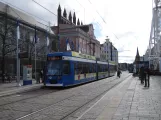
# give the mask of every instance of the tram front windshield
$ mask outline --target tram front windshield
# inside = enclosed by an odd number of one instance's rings
[[[57,60],[53,61],[48,61],[47,68],[47,75],[61,75],[61,61]]]

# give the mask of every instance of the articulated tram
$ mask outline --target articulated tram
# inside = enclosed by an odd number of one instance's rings
[[[71,86],[88,82],[93,81],[111,76],[113,76],[114,75],[116,71],[116,67],[115,63],[109,62],[107,62],[97,61],[95,57],[93,56],[92,56],[71,51],[69,52],[60,52],[52,53],[47,55],[47,60],[45,76],[44,85],[47,86],[60,86],[62,87]]]

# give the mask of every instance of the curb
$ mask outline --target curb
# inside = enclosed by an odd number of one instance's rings
[[[41,88],[43,85],[44,84],[38,84],[36,85],[26,86],[18,87],[15,89],[10,90],[6,91],[0,92],[0,97],[8,96],[13,94],[20,93],[32,90]]]

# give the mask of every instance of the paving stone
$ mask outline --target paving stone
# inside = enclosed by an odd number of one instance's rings
[[[35,114],[31,115],[27,117],[20,119],[23,120],[60,120],[61,116],[50,116],[46,115],[42,114],[44,115],[40,114]]]
[[[18,111],[31,112],[38,110],[39,110],[46,107],[46,105],[40,104],[32,104],[21,102],[17,102],[12,104],[1,106],[4,108],[2,109],[14,110]]]
[[[13,110],[4,110],[0,112],[0,120],[4,120],[2,119],[7,120],[12,120],[18,118],[27,114],[29,114],[29,112],[25,112]]]
[[[107,80],[98,81],[97,84],[95,82],[81,86],[72,88],[49,94],[49,95],[40,96],[40,97],[27,100],[24,100],[21,104],[21,102],[3,106],[0,110],[0,116],[2,120],[1,114],[2,115],[3,115],[3,111],[6,111],[6,116],[8,115],[8,116],[8,120],[12,118],[12,114],[18,117],[20,117],[27,114],[45,107],[49,105],[53,105],[47,109],[46,109],[28,117],[23,119],[28,120],[32,119],[35,120],[41,119],[52,120],[57,120],[61,119],[75,110],[101,93],[105,91],[117,83],[120,79],[114,81],[113,82],[111,78],[111,83],[104,82]],[[110,114],[114,114],[114,115],[112,119],[115,120],[128,120],[126,119],[132,120],[147,119],[145,120],[152,119],[160,119],[161,117],[161,100],[160,102],[161,96],[161,82],[160,77],[154,76],[155,77],[151,77],[151,84],[150,88],[145,89],[138,79],[139,78],[133,78],[133,81],[128,88],[120,101],[118,99],[122,96],[118,96],[122,93],[117,92],[119,93],[113,98],[113,102],[108,102],[111,100],[108,98],[100,103],[96,106],[94,107],[81,118],[81,120],[92,120],[96,119],[103,110],[107,107],[113,108],[117,110]],[[84,111],[92,106],[96,102],[92,102],[94,103],[90,104],[83,109],[75,112],[72,116],[68,116],[70,117],[66,119],[68,120],[72,120],[80,116]],[[19,114],[17,113],[12,113],[11,111],[16,111],[20,112],[20,115],[16,115],[14,114]],[[65,101],[59,102],[60,101],[64,99],[66,99]],[[19,98],[15,98],[16,101]],[[1,101],[5,101],[0,99],[0,103]],[[7,114],[11,113],[11,115]],[[67,98],[70,97],[71,95],[71,98]]]

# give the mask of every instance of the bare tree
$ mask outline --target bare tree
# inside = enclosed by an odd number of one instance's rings
[[[34,33],[33,29],[31,30],[29,30],[26,32],[25,33],[24,45],[22,46],[21,47],[21,51],[27,51],[28,53],[28,64],[32,64],[32,60],[36,59],[34,58],[35,56],[35,44],[36,46],[36,55],[37,59],[42,60],[46,61],[45,60],[47,51],[47,45],[46,41],[47,42],[45,37],[45,33],[43,32],[38,31],[37,39],[37,43],[35,43]],[[50,41],[52,41],[51,39]],[[49,47],[50,49],[50,46]]]
[[[2,78],[2,82],[4,82],[4,79],[6,60],[5,61],[6,56],[14,56],[16,52],[16,21],[14,21],[10,19],[9,18],[7,14],[7,10],[8,8],[6,5],[6,11],[3,15],[3,12],[0,16],[1,17],[0,24],[1,27],[0,32],[0,52],[2,60],[1,61],[1,69],[2,75],[1,73]],[[19,44],[19,45],[20,46],[22,43]]]

